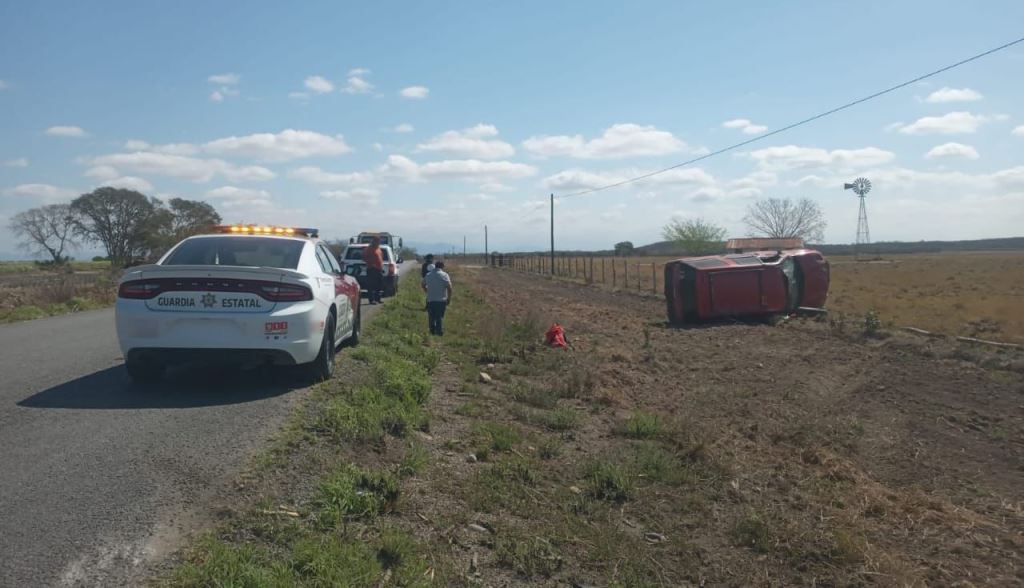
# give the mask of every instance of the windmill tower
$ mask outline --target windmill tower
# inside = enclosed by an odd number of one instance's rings
[[[857,233],[854,252],[856,257],[860,259],[861,254],[865,252],[866,247],[870,244],[870,234],[868,224],[866,209],[866,195],[871,189],[871,182],[867,179],[862,177],[857,179],[852,183],[844,183],[844,189],[852,189],[857,195],[859,199],[859,211]]]

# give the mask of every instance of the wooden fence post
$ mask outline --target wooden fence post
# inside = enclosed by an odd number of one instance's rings
[[[588,283],[590,284],[594,284],[594,269],[593,256],[589,256],[589,274]]]
[[[629,285],[628,276],[628,261],[624,260],[624,289],[628,289]]]
[[[657,280],[656,263],[652,263],[652,293],[657,294]]]

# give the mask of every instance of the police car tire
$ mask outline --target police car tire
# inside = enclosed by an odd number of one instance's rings
[[[333,374],[335,354],[335,347],[333,339],[334,327],[334,318],[330,317],[325,326],[324,335],[319,352],[314,360],[305,366],[308,377],[314,382],[320,382],[331,378]]]
[[[164,365],[156,362],[136,359],[126,359],[125,364],[128,373],[130,377],[134,382],[141,383],[152,382],[158,380],[164,375],[165,369]]]
[[[348,339],[344,342],[347,347],[354,347],[358,345],[360,341],[361,327],[361,306],[355,311],[354,322],[352,332]]]

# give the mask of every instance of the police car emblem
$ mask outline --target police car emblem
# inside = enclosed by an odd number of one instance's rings
[[[202,296],[200,300],[203,305],[208,308],[213,307],[216,302],[216,296],[211,293],[207,293]]]

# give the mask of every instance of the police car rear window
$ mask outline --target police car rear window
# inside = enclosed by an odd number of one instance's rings
[[[303,242],[286,239],[266,238],[251,236],[226,236],[222,237],[207,237],[188,240],[180,244],[163,263],[163,265],[209,265],[265,267],[296,269],[304,246]]]

